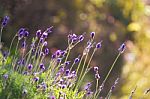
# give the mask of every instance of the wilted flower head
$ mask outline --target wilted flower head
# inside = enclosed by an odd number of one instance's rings
[[[5,16],[2,21],[2,22],[1,26],[4,27],[6,26],[10,18],[7,16]]]
[[[119,47],[118,51],[121,53],[123,53],[126,47],[125,43],[124,43]]]

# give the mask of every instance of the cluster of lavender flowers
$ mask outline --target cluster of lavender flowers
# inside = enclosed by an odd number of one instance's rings
[[[8,51],[1,52],[3,56],[1,58],[0,70],[1,82],[1,89],[0,93],[5,93],[7,95],[3,98],[15,97],[21,99],[21,98],[25,99],[29,98],[44,99],[81,99],[85,98],[90,99],[96,99],[99,97],[100,93],[104,86],[106,81],[112,70],[119,56],[124,52],[125,48],[125,44],[123,43],[118,50],[119,53],[111,67],[111,68],[102,84],[99,84],[100,77],[99,70],[99,66],[91,67],[90,64],[92,59],[96,51],[102,47],[102,41],[96,43],[94,40],[95,36],[95,32],[91,32],[90,37],[81,55],[75,58],[73,61],[69,60],[69,56],[72,50],[76,45],[84,40],[84,34],[81,35],[71,34],[68,35],[68,47],[64,50],[58,50],[54,53],[50,53],[48,46],[48,42],[46,41],[48,36],[52,31],[53,27],[49,27],[44,31],[38,29],[34,37],[33,37],[30,45],[27,44],[27,39],[29,35],[29,31],[25,28],[20,28],[14,37],[11,43],[10,47]],[[88,72],[93,69],[95,73],[96,85],[93,91],[89,88],[92,86],[92,82],[87,84],[84,89],[80,90],[83,80]],[[4,28],[5,28],[8,22],[9,18],[7,15],[3,20],[1,26],[1,35]],[[16,44],[15,53],[11,53],[13,43],[16,38],[18,43]],[[19,89],[12,90],[13,85],[12,82],[20,86]],[[114,84],[111,88],[109,93],[111,93],[115,87],[118,82],[118,78]],[[50,55],[51,57],[47,63],[46,61],[46,57]],[[19,90],[18,95],[14,96],[16,90]],[[12,92],[7,94],[8,89]],[[90,55],[89,51],[92,51],[92,54]],[[18,46],[21,45],[21,48]],[[90,57],[89,59],[86,57]],[[3,94],[0,97],[2,97]]]

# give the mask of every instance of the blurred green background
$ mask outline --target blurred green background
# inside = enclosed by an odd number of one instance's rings
[[[96,41],[103,40],[103,46],[101,50],[96,53],[90,66],[100,66],[101,82],[102,82],[115,58],[118,52],[117,50],[121,43],[126,42],[127,48],[125,52],[118,61],[108,80],[103,92],[102,95],[105,96],[108,91],[117,77],[119,76],[120,78],[119,84],[113,93],[114,99],[127,99],[131,92],[137,84],[137,89],[134,98],[137,99],[142,96],[145,90],[150,87],[150,51],[150,0],[0,0],[0,19],[6,15],[10,16],[10,21],[8,27],[4,31],[2,40],[4,43],[4,47],[9,46],[12,38],[19,28],[23,27],[27,28],[30,32],[30,37],[34,36],[37,30],[40,29],[44,30],[49,26],[54,26],[52,34],[51,33],[48,39],[49,47],[52,53],[56,49],[65,49],[67,45],[67,35],[71,32],[78,34],[81,34],[85,32],[88,34],[93,31],[97,32],[96,33]],[[72,54],[73,58],[78,56],[83,48],[81,44],[77,47],[79,48],[74,49]],[[143,99],[149,99],[150,95],[146,95]],[[88,76],[92,78],[94,76]]]

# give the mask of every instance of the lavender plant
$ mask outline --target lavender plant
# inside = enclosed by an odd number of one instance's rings
[[[102,90],[105,86],[105,83],[109,76],[116,62],[120,55],[124,52],[125,48],[125,43],[122,44],[118,50],[118,54],[115,60],[105,78],[101,84],[98,82],[101,78],[99,72],[99,67],[97,66],[91,67],[90,64],[93,57],[96,51],[101,49],[102,45],[102,41],[98,42],[98,43],[94,41],[95,36],[95,32],[91,32],[90,37],[82,53],[77,57],[73,61],[69,60],[69,56],[72,50],[77,44],[81,43],[84,39],[85,34],[80,35],[72,34],[68,34],[68,47],[64,50],[57,50],[54,54],[53,52],[49,60],[49,64],[45,62],[46,57],[50,54],[47,44],[48,43],[46,40],[48,36],[52,31],[52,27],[48,27],[43,33],[42,30],[37,30],[35,37],[33,37],[30,45],[26,42],[29,35],[29,31],[25,28],[20,28],[14,37],[11,43],[8,51],[2,52],[1,49],[0,64],[0,99],[57,99],[98,99]],[[86,74],[91,70],[94,70],[96,83],[95,90],[91,90],[92,82],[88,82],[83,89],[79,90],[84,79]],[[6,16],[3,20],[1,26],[1,31],[0,42],[1,44],[1,39],[3,30],[6,26],[10,17]],[[107,94],[106,99],[110,98],[113,90],[118,82],[118,77]],[[17,39],[16,49],[14,54],[12,54],[11,49],[15,39]],[[21,44],[21,48],[19,46]],[[88,57],[90,57],[89,59],[88,61]],[[19,50],[21,49],[21,52]],[[92,52],[92,54],[89,53]]]

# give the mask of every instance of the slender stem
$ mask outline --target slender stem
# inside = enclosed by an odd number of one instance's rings
[[[9,48],[9,53],[8,53],[10,56],[10,50],[11,52],[12,45],[15,39],[16,35],[15,35],[12,40]]]
[[[96,98],[96,94],[98,89],[98,85],[99,79],[96,79],[96,90],[94,95],[94,99],[96,99],[95,96]]]
[[[76,74],[78,74],[78,71],[80,66],[83,59],[84,55],[82,55],[81,59],[78,65],[76,70]]]
[[[75,62],[74,62],[71,67],[70,70],[71,72],[73,68],[73,67],[75,64]]]
[[[110,99],[112,92],[111,88],[107,95],[105,99]]]
[[[112,70],[113,69],[116,62],[121,54],[122,53],[119,53],[116,58],[111,67],[111,68],[107,74],[103,82],[104,83],[105,83],[109,76]]]
[[[79,81],[82,76],[83,71],[85,67],[86,61],[87,61],[88,53],[87,53],[85,57],[85,58],[82,69],[81,71],[78,79],[79,79]]]
[[[80,82],[82,82],[82,81],[85,76],[85,74],[88,72],[86,72],[88,69],[92,59],[97,49],[95,48],[90,58],[86,68],[84,74],[83,72],[83,76],[81,76]]]
[[[1,27],[0,36],[0,44],[1,42],[2,34],[3,28],[4,27]]]
[[[111,72],[114,67],[116,62],[117,62],[118,59],[121,54],[120,52],[115,59],[115,60],[111,66],[111,67],[105,78],[102,83],[101,86],[103,85],[104,86],[106,81],[108,78]],[[101,91],[100,89],[97,93],[96,98],[97,98]]]

